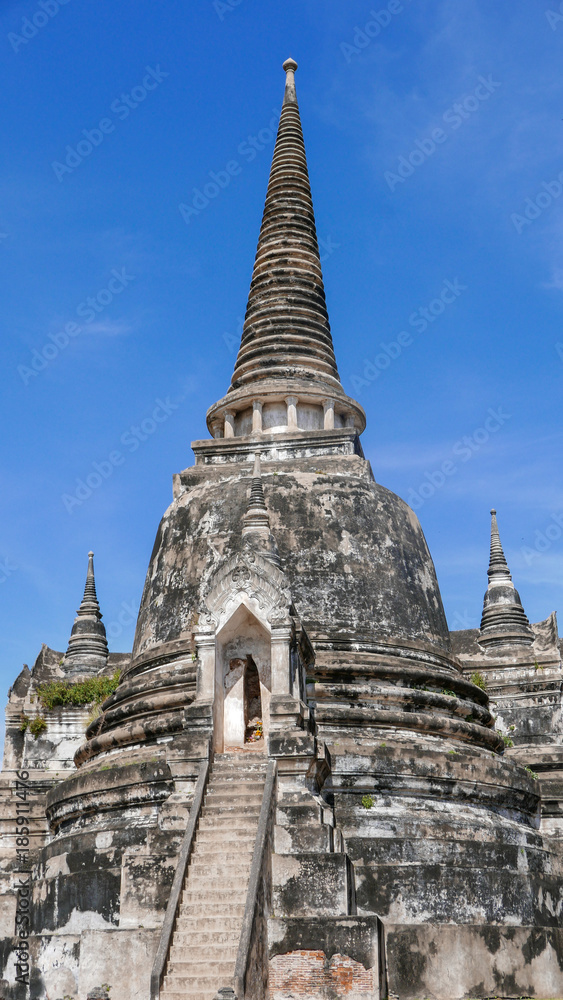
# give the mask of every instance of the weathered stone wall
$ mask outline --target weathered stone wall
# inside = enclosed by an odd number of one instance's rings
[[[6,714],[6,733],[3,768],[0,781],[0,925],[2,976],[10,985],[5,994],[18,999],[27,996],[25,984],[16,984],[16,914],[18,886],[30,878],[26,871],[41,854],[49,839],[50,832],[46,812],[47,795],[61,780],[75,772],[74,754],[83,741],[93,705],[59,706],[52,709],[44,708],[38,696],[38,687],[43,684],[68,679],[61,665],[64,654],[43,646],[33,668],[24,667],[10,691]],[[107,918],[107,904],[120,880],[101,856],[100,867],[95,876],[97,850],[86,851],[79,860],[70,853],[58,853],[56,849],[47,854],[46,863],[33,873],[29,914],[32,930],[42,929],[43,922],[48,935],[44,940],[31,938],[33,961],[31,995],[54,1000],[65,993],[75,995],[67,987],[71,968],[75,988],[81,928],[88,926],[88,918],[75,918],[82,902],[84,914],[95,914],[93,926]],[[129,662],[129,656],[122,654],[112,654],[101,674],[110,676]],[[37,718],[44,719],[46,728],[35,737],[28,724]],[[67,874],[73,886],[68,895],[59,891],[62,874]],[[48,992],[38,970],[53,968]],[[82,889],[77,883],[88,881],[89,889]],[[104,902],[98,914],[96,907],[103,897]],[[82,880],[75,878],[82,867]]]
[[[545,621],[532,625],[534,640],[532,645],[507,644],[491,647],[481,646],[479,629],[452,632],[452,644],[467,677],[479,673],[490,697],[496,727],[508,743],[506,754],[538,775],[542,798],[542,832],[551,838],[563,839],[563,718],[562,705],[563,675],[560,640],[558,636],[556,615],[552,614]]]

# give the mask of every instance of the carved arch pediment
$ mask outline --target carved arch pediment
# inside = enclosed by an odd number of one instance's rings
[[[241,603],[247,603],[264,623],[282,620],[290,622],[291,595],[286,576],[281,569],[259,552],[248,546],[241,552],[231,557],[219,566],[212,575],[209,581],[199,619],[199,624],[203,627],[220,629]]]

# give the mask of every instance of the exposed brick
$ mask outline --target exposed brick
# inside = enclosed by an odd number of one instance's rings
[[[376,982],[373,970],[366,970],[364,966],[343,955],[336,954],[329,960],[323,951],[302,950],[276,956],[270,962],[269,988],[271,1000],[288,1000],[288,996],[305,1000],[314,997],[319,1000],[373,1000]]]

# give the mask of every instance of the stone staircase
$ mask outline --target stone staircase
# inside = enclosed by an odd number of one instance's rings
[[[164,979],[159,1000],[213,1000],[219,988],[232,985],[245,905],[252,858],[263,794],[268,757],[252,752],[233,752],[215,756],[181,897]]]

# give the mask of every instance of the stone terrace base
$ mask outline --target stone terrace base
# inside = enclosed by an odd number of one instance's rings
[[[520,997],[563,998],[563,928],[542,928],[495,926],[480,927],[463,925],[418,925],[404,926],[385,924],[386,956],[389,990],[404,1000],[459,1000],[464,997]]]
[[[91,990],[107,982],[111,987],[111,995],[122,1000],[148,1000],[148,984],[152,965],[158,944],[160,929],[154,929],[107,927],[103,929],[74,929],[74,933],[36,935],[30,940],[31,948],[32,982],[30,996],[55,1000],[66,995],[84,1000]],[[25,987],[20,991],[14,991],[13,998],[26,997]],[[41,977],[37,976],[37,969],[41,969]]]

